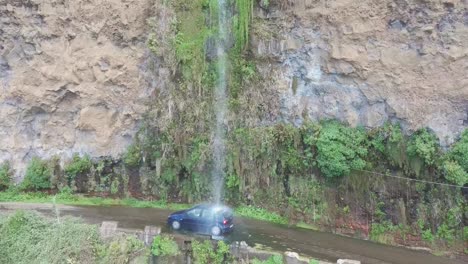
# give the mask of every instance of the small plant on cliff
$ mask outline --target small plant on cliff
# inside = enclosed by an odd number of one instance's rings
[[[446,156],[446,160],[443,164],[443,169],[445,173],[445,178],[450,182],[462,186],[468,183],[468,129],[463,132],[463,133],[459,141],[453,145],[452,149],[448,152]]]
[[[136,144],[134,144],[130,146],[127,151],[124,155],[123,159],[125,164],[128,166],[132,167],[136,167],[140,164],[141,160],[141,152],[140,147]]]
[[[352,169],[363,169],[366,165],[365,158],[367,154],[367,138],[365,132],[361,128],[354,129],[343,125],[337,122],[325,122],[317,139],[317,150],[318,154],[317,159],[318,166],[323,174],[327,177],[331,178],[348,175]]]
[[[452,149],[449,154],[449,157],[454,160],[458,162],[461,167],[466,171],[464,172],[468,172],[468,129],[465,129],[460,139],[452,148]]]
[[[410,140],[407,148],[407,152],[409,156],[415,157],[419,157],[427,165],[433,165],[436,160],[436,156],[439,150],[439,143],[437,137],[426,129],[422,129],[415,132],[412,136]]]
[[[31,189],[36,190],[40,190],[47,189],[51,187],[50,181],[51,173],[48,167],[46,162],[36,157],[34,157],[31,161],[27,168],[25,178],[20,188],[29,190]]]
[[[443,167],[445,173],[445,177],[448,181],[457,185],[463,186],[464,184],[468,183],[468,172],[467,172],[455,161],[448,161],[444,162]]]
[[[179,248],[177,244],[172,237],[163,235],[160,235],[155,238],[154,239],[152,244],[151,251],[154,256],[175,256],[179,254],[180,253]]]
[[[77,175],[84,173],[88,173],[92,167],[92,163],[91,159],[88,154],[82,157],[81,158],[78,154],[74,154],[72,160],[69,164],[65,166],[65,171],[68,177],[69,181],[75,179]]]
[[[12,182],[10,166],[8,162],[6,162],[0,166],[0,191],[9,188]]]

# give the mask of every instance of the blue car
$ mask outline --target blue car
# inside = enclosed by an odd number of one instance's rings
[[[180,211],[173,213],[168,217],[167,223],[173,230],[185,230],[203,234],[209,234],[215,236],[219,236],[230,232],[234,229],[233,218],[233,213],[231,209],[225,206],[210,204],[201,204],[189,209]]]

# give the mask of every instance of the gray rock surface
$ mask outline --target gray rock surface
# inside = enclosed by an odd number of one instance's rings
[[[386,121],[399,121],[408,132],[427,126],[438,135],[443,145],[449,146],[468,125],[468,23],[467,0],[400,0],[331,0],[327,1],[311,0],[271,0],[269,5],[257,6],[252,27],[250,48],[263,82],[247,89],[239,103],[262,111],[261,124],[285,120],[299,125],[306,119],[317,120],[335,117],[354,126],[360,125],[370,128],[382,125]],[[75,153],[88,153],[92,156],[119,156],[132,141],[154,87],[173,87],[171,75],[174,71],[172,63],[149,65],[151,60],[146,45],[149,17],[161,18],[156,31],[169,36],[174,14],[164,9],[155,9],[153,0],[74,0],[26,1],[0,0],[0,162],[9,160],[20,178],[28,161],[35,155],[46,159],[58,154],[64,161]],[[173,102],[169,102],[157,123],[169,124]],[[164,42],[168,40],[163,37],[157,41]]]
[[[408,133],[427,126],[437,134],[445,146],[451,144],[468,125],[468,25],[466,12],[467,2],[454,0],[449,2],[437,0],[422,1],[410,0],[401,1],[381,0],[347,1],[337,0],[324,1],[300,0],[294,1],[271,1],[269,10],[259,9],[253,26],[252,51],[259,60],[258,66],[264,77],[268,79],[269,92],[278,95],[280,102],[280,117],[297,124],[305,119],[318,120],[326,118],[337,118],[353,126],[361,125],[369,128],[379,126],[388,120],[400,122]]]
[[[145,109],[144,103],[151,92],[144,80],[141,70],[146,56],[147,20],[153,2],[149,0],[93,0],[89,1],[81,0],[71,1],[53,0],[49,1],[33,0],[24,1],[0,0],[0,161],[10,160],[20,177],[26,163],[34,156],[45,158],[57,155],[64,159],[71,157],[73,153],[88,153],[94,156],[118,156],[132,140]]]

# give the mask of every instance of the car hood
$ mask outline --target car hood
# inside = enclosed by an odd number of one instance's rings
[[[187,210],[179,210],[181,211],[177,211],[169,215],[172,216],[176,216],[185,214]]]

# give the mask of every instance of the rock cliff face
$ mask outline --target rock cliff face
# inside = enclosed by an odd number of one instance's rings
[[[281,104],[281,117],[299,123],[306,117],[315,120],[326,118],[338,118],[354,126],[359,125],[373,127],[381,125],[388,120],[399,121],[408,132],[424,127],[429,127],[438,135],[443,145],[450,145],[468,123],[468,1],[450,0],[366,0],[362,1],[344,0],[321,1],[317,0],[275,0],[268,6],[257,10],[257,18],[254,23],[252,49],[256,57],[266,60],[259,64],[261,71],[270,82],[272,92],[278,93]]]
[[[354,126],[376,127],[388,120],[399,121],[409,132],[427,126],[439,136],[443,145],[452,143],[468,123],[468,0],[270,0],[267,7],[263,1],[256,5],[249,49],[271,95],[263,97],[277,102],[256,102],[275,106],[270,110],[274,121],[285,120],[300,123],[305,119],[337,118]],[[151,74],[146,61],[148,54],[146,43],[150,13],[154,4],[154,0],[61,0],[39,1],[0,0],[0,161],[10,160],[18,172],[23,171],[26,163],[32,156],[48,157],[59,155],[66,158],[75,153],[88,153],[94,156],[115,156],[120,154],[131,141],[146,110],[145,104],[158,80],[148,81]]]
[[[53,0],[49,1],[33,0],[24,1],[12,0],[0,0],[0,160],[10,160],[18,172],[22,171],[26,162],[33,156],[48,158],[56,154],[66,159],[74,153],[89,153],[94,156],[109,155],[117,155],[130,143],[138,125],[138,121],[145,110],[144,101],[150,93],[142,75],[146,49],[146,20],[151,9],[151,1],[147,0],[72,0]]]

